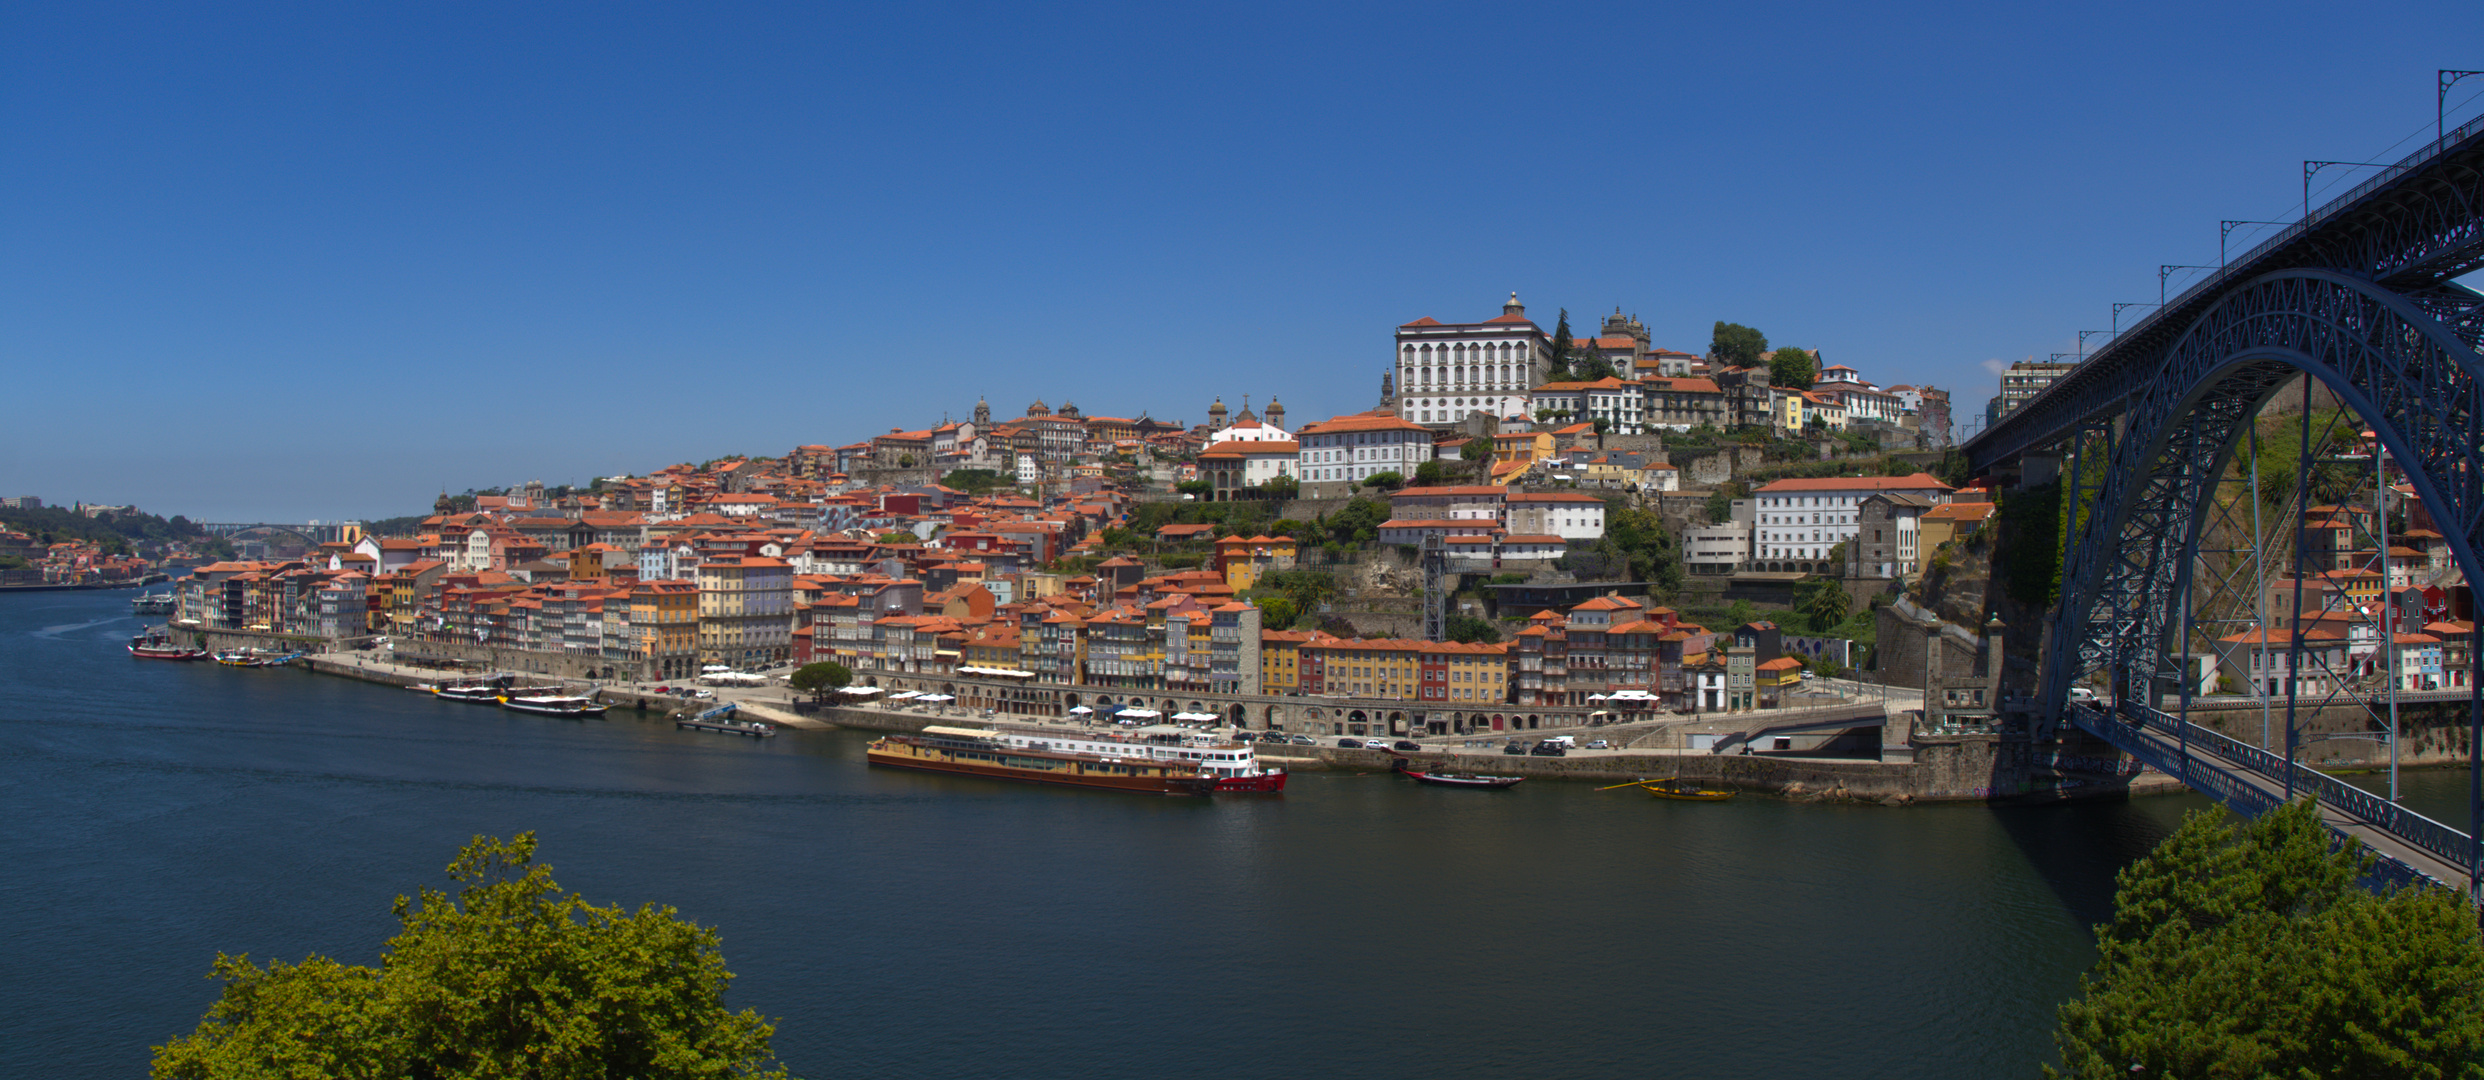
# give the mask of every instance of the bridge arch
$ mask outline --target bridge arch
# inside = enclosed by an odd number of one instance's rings
[[[2071,684],[2101,668],[2116,677],[2117,696],[2126,696],[2131,678],[2161,674],[2179,628],[2206,514],[2246,427],[2297,372],[2316,378],[2369,427],[2432,514],[2467,581],[2483,580],[2476,552],[2484,538],[2484,360],[2476,351],[2484,296],[2448,284],[2411,298],[2346,274],[2302,268],[2272,272],[2237,286],[2188,326],[2168,348],[2151,384],[2132,395],[2092,510],[2074,522],[2075,540],[2066,556],[2041,701],[2048,727],[2060,720]],[[2081,466],[2072,464],[2073,513]]]

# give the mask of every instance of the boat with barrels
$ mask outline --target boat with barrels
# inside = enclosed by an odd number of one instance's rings
[[[930,726],[915,734],[886,736],[869,745],[866,756],[871,765],[1070,786],[1178,795],[1283,791],[1287,773],[1262,767],[1249,745],[1194,731],[1142,729],[1136,732],[1071,732]]]

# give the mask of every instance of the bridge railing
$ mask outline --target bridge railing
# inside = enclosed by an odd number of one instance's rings
[[[2187,738],[2219,756],[2281,783],[2291,776],[2294,790],[2306,791],[2329,804],[2458,868],[2473,871],[2475,852],[2472,838],[2466,833],[2336,777],[2288,760],[2278,754],[2137,702],[2123,702],[2118,711],[2141,726],[2174,739]],[[2073,706],[2075,712],[2089,706]]]

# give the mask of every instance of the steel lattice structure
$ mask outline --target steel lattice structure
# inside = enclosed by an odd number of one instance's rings
[[[2062,454],[2068,465],[2070,541],[2045,650],[2039,734],[2055,733],[2072,714],[2068,690],[2083,680],[2110,684],[2119,709],[2078,711],[2078,725],[2139,753],[2151,730],[2188,739],[2196,726],[2160,710],[2174,685],[2187,685],[2194,605],[2191,577],[2200,565],[2203,529],[2244,435],[2268,401],[2301,375],[2319,381],[2368,426],[2430,513],[2467,582],[2484,577],[2484,296],[2452,280],[2484,266],[2484,121],[2479,119],[2389,167],[2184,292],[1962,448],[1979,472],[2035,452]],[[2477,797],[2467,835],[2384,805],[2394,836],[2422,835],[2427,849],[2466,869],[2470,889],[2484,889],[2484,856],[2473,835],[2484,822],[2484,795]],[[2248,767],[2299,789],[2290,753]],[[2484,688],[2478,688],[2470,731],[2484,742]],[[2177,775],[2199,781],[2183,747],[2177,750]],[[2353,800],[2357,793],[2313,788],[2324,801]]]

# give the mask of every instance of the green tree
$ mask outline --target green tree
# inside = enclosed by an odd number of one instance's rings
[[[1491,644],[1501,641],[1500,633],[1490,620],[1462,613],[1454,613],[1447,618],[1446,636],[1452,642]]]
[[[532,866],[535,837],[528,832],[507,843],[477,836],[447,869],[462,886],[454,898],[436,889],[421,889],[419,906],[400,896],[394,907],[402,931],[386,943],[379,969],[346,965],[315,955],[294,966],[278,961],[260,969],[244,956],[218,954],[212,974],[226,986],[195,1031],[155,1048],[153,1075],[161,1080],[255,1080],[284,1077],[398,1078],[783,1077],[768,1046],[774,1029],[753,1011],[728,1012],[721,1000],[728,981],[715,931],[682,920],[671,907],[599,908],[558,887],[546,866]]]
[[[1203,498],[1213,493],[1213,485],[1206,480],[1192,480],[1182,482],[1176,485],[1176,491],[1182,494],[1190,495]]]
[[[897,463],[900,468],[912,468],[915,463],[915,458],[910,453],[900,454]]]
[[[1609,377],[1619,377],[1619,373],[1614,364],[1595,349],[1576,349],[1568,368],[1569,380],[1581,382],[1592,382]]]
[[[877,541],[883,544],[915,544],[920,542],[920,538],[911,532],[901,531],[889,531],[878,536]]]
[[[1595,434],[1602,436],[1608,433],[1612,426],[1611,419],[1600,416],[1593,419],[1592,424]]]
[[[1387,502],[1358,496],[1334,513],[1326,516],[1323,521],[1329,540],[1341,543],[1357,545],[1373,543],[1377,538],[1377,527],[1390,518]]]
[[[1418,465],[1414,479],[1415,486],[1438,486],[1447,482],[1446,466],[1436,459],[1425,461]]]
[[[1462,462],[1467,463],[1475,483],[1482,483],[1488,479],[1488,472],[1494,454],[1492,446],[1486,438],[1470,438],[1460,449],[1459,455]]]
[[[1654,511],[1630,506],[1625,498],[1606,497],[1605,536],[1598,546],[1607,553],[1623,561],[1627,574],[1634,580],[1651,582],[1661,592],[1669,594],[1681,588],[1683,568],[1677,541]]]
[[[1758,330],[1737,324],[1718,321],[1714,325],[1709,353],[1712,360],[1739,367],[1755,366],[1759,361],[1761,354],[1769,349],[1767,338]]]
[[[1273,499],[1290,500],[1298,497],[1300,489],[1299,479],[1288,474],[1274,477],[1260,485],[1260,489]]]
[[[1551,382],[1565,381],[1569,376],[1573,337],[1567,321],[1566,308],[1560,309],[1556,327],[1550,346],[1550,361],[1546,381]]]
[[[976,496],[985,495],[1004,485],[1003,478],[995,470],[981,469],[960,469],[949,472],[942,482],[944,486]]]
[[[1851,599],[1840,581],[1828,578],[1811,578],[1802,583],[1796,606],[1810,621],[1814,632],[1826,633],[1844,621],[1851,612]]]
[[[813,695],[815,701],[830,692],[848,685],[852,680],[852,672],[844,665],[831,661],[821,661],[803,665],[790,675],[789,684],[792,689]]]
[[[2074,999],[2060,1008],[2055,1039],[2063,1065],[2045,1074],[2100,1080],[2109,1077],[2484,1077],[2484,957],[2472,911],[2453,891],[2424,885],[2373,894],[2357,884],[2372,862],[2354,840],[2337,847],[2314,802],[2305,799],[2269,812],[2240,827],[2221,808],[2191,815],[2176,833],[2118,875],[2114,921],[2097,927],[2099,958]]]
[[[1254,602],[1261,611],[1263,629],[1280,630],[1290,627],[1300,613],[1300,609],[1291,598],[1282,595],[1259,597]]]
[[[1812,388],[1817,372],[1814,358],[1800,348],[1783,347],[1773,351],[1769,361],[1771,385],[1799,389]]]
[[[1372,474],[1361,481],[1362,485],[1378,490],[1393,490],[1404,485],[1407,479],[1400,473],[1393,471],[1383,471]]]

